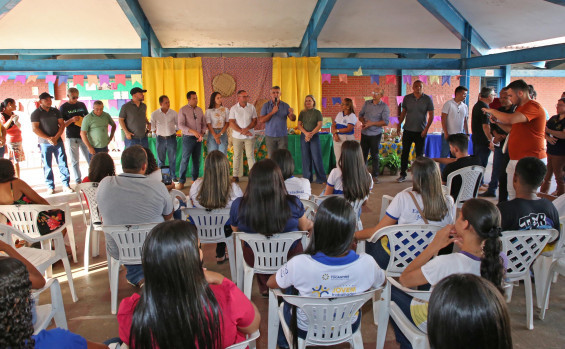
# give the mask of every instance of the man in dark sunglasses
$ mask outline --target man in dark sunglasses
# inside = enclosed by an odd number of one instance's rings
[[[85,116],[89,113],[86,106],[83,102],[78,101],[79,95],[78,89],[72,87],[69,88],[67,93],[68,101],[60,106],[60,111],[65,123],[66,133],[66,148],[69,153],[70,165],[76,184],[80,184],[82,179],[80,168],[80,160],[79,151],[81,152],[85,160],[89,163],[89,153],[87,147],[82,140],[80,134],[82,122]]]

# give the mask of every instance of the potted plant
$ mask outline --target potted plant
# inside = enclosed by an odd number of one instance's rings
[[[391,175],[396,175],[401,165],[401,161],[400,156],[395,151],[391,152],[385,157],[384,162],[384,166],[388,168],[390,171]]]

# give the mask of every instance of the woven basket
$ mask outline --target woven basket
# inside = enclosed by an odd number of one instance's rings
[[[236,87],[236,83],[233,77],[226,73],[222,73],[217,75],[213,78],[212,85],[214,91],[220,93],[223,97],[227,97],[231,96],[234,92]]]

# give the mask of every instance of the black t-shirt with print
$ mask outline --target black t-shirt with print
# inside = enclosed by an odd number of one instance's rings
[[[65,122],[75,116],[81,116],[81,121],[77,122],[80,124],[82,120],[88,113],[87,107],[84,103],[80,102],[73,104],[67,102],[60,106],[60,111],[62,116]],[[66,127],[66,134],[67,138],[81,138],[80,135],[81,127],[76,124],[77,123],[73,123]]]
[[[503,231],[514,230],[547,229],[553,228],[559,230],[560,226],[559,218],[559,214],[553,203],[546,199],[542,198],[535,200],[529,200],[516,198],[510,201],[499,203],[498,207],[501,214],[502,222],[501,226]]]

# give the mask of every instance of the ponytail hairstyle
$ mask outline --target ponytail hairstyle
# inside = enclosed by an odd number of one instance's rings
[[[7,98],[2,102],[0,104],[0,112],[4,112],[5,108],[9,105],[7,104],[15,103],[15,100],[11,98]]]
[[[500,226],[501,222],[500,213],[495,205],[489,201],[481,199],[470,199],[464,203],[461,212],[463,219],[469,222],[475,232],[483,245],[483,256],[481,260],[480,272],[482,277],[492,282],[501,293],[504,294],[502,283],[504,275],[504,267],[502,259],[500,255],[502,248],[502,243],[500,239],[502,230]]]
[[[342,181],[344,197],[351,202],[364,199],[369,196],[371,183],[371,176],[365,165],[360,144],[356,141],[352,140],[343,142],[341,155],[339,160],[338,165],[342,172]]]

